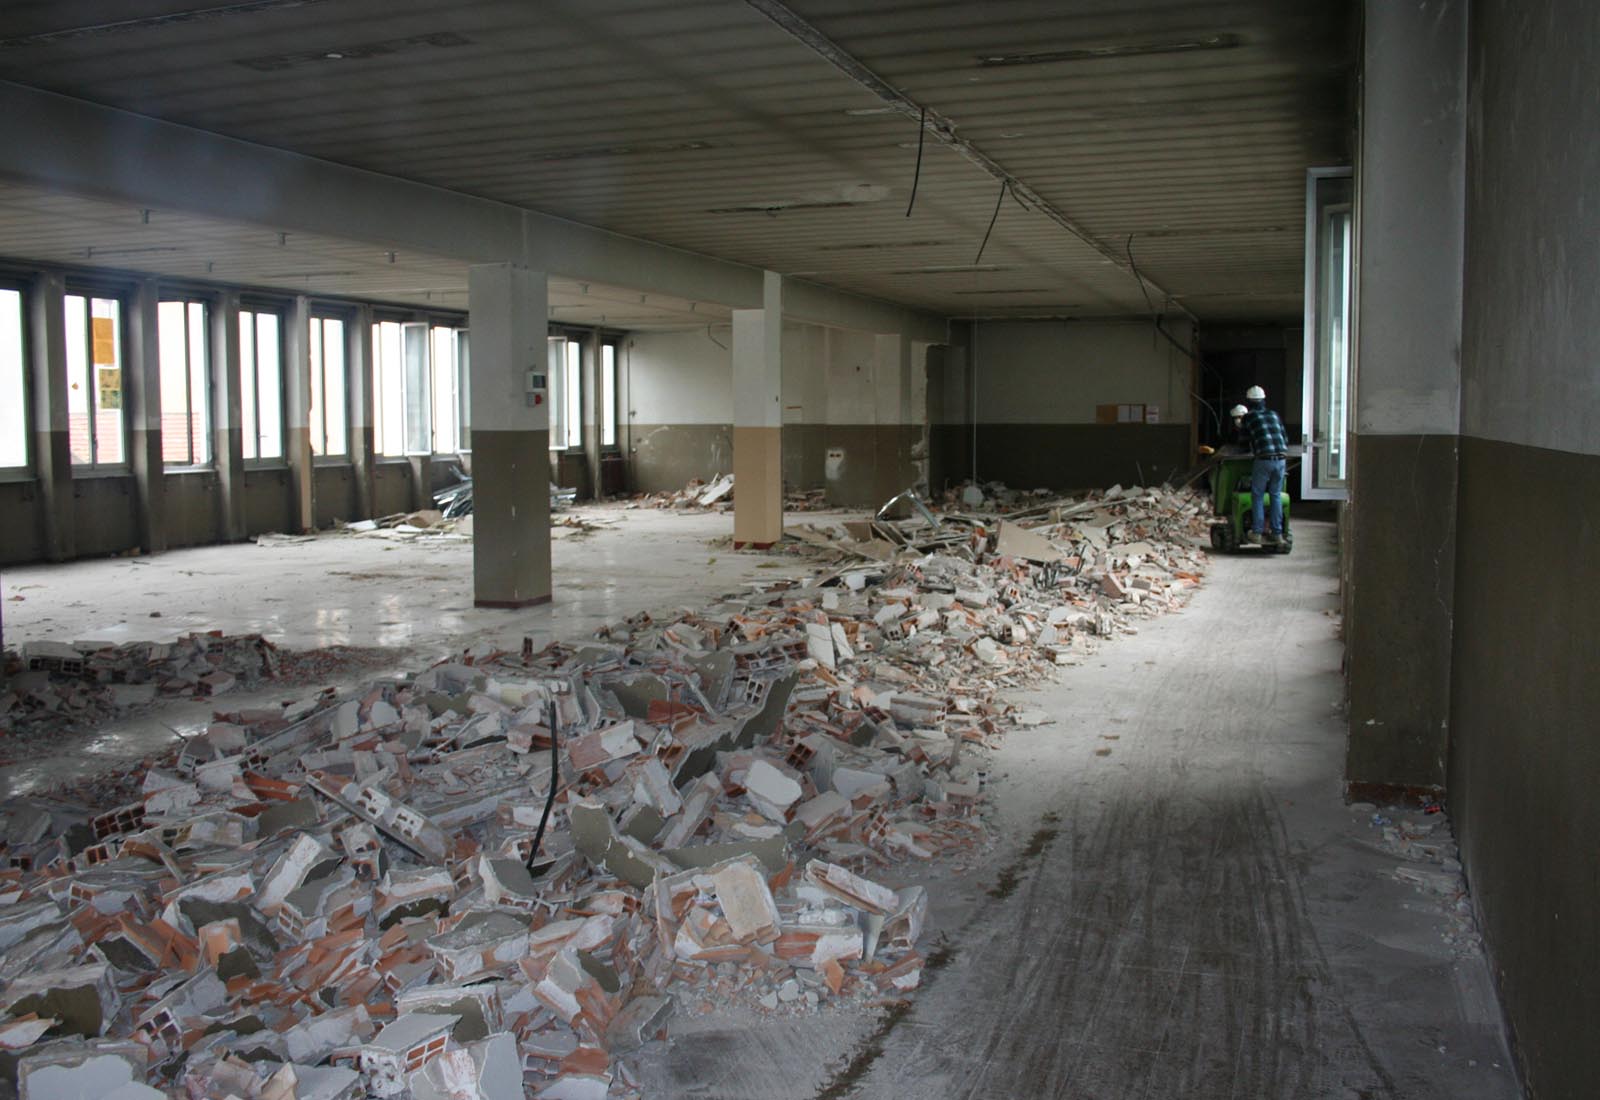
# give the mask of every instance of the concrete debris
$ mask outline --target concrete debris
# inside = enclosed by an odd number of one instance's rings
[[[1002,693],[1044,679],[1138,619],[1180,606],[1200,579],[1206,503],[1180,493],[1136,490],[994,517],[916,511],[816,534],[806,545],[838,559],[804,580],[786,580],[698,609],[639,615],[601,629],[591,642],[509,652],[479,646],[417,674],[286,709],[222,713],[168,765],[146,769],[119,802],[16,799],[0,813],[0,1048],[35,1075],[62,1064],[96,1095],[132,1086],[221,1100],[337,1100],[362,1095],[471,1100],[637,1096],[623,1057],[662,1036],[674,1012],[696,1015],[733,1005],[782,1014],[911,994],[922,980],[928,892],[906,881],[905,861],[982,858],[985,751],[1010,728],[1046,720],[1007,702]],[[198,636],[166,647],[80,647],[35,649],[20,692],[38,693],[45,682],[180,684],[187,693],[270,677],[280,655],[260,640]],[[137,1047],[138,1065],[106,1047],[50,1062],[67,1038]],[[697,488],[696,499],[723,506],[732,478]],[[553,810],[537,852],[531,844],[548,802]]]

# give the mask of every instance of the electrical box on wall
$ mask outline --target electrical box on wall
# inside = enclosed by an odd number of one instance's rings
[[[548,375],[542,371],[530,370],[526,372],[525,393],[525,402],[528,407],[541,407],[545,402],[548,386]]]

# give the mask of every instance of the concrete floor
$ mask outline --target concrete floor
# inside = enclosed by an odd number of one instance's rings
[[[722,1098],[1142,1098],[1492,1100],[1519,1097],[1486,962],[1445,942],[1452,925],[1441,901],[1399,881],[1367,814],[1344,806],[1338,792],[1343,749],[1332,526],[1305,522],[1290,558],[1221,558],[1186,612],[1148,623],[1028,699],[1056,722],[1010,735],[991,766],[999,844],[977,872],[908,864],[894,882],[925,881],[932,895],[929,977],[908,1009],[836,1008],[770,1020],[731,1010],[674,1019],[671,1040],[646,1052],[637,1066],[651,1096]],[[800,570],[796,559],[736,555],[710,542],[727,533],[730,517],[610,510],[618,525],[585,538],[556,540],[557,604],[522,614],[470,609],[470,547],[398,546],[352,539],[172,552],[139,565],[125,559],[10,571],[5,579],[7,642],[33,637],[135,639],[205,628],[258,631],[286,645],[394,645],[397,665],[480,641],[581,636],[602,622],[651,607],[699,602],[718,593]],[[139,749],[136,736],[73,768],[106,767]],[[59,764],[3,776],[13,790],[62,774]],[[165,738],[184,715],[163,710]]]

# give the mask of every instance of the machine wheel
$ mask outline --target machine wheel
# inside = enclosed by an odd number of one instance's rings
[[[1210,529],[1210,539],[1213,549],[1220,551],[1226,550],[1225,541],[1225,533],[1227,529],[1223,524],[1213,524]]]
[[[1218,537],[1219,548],[1226,553],[1232,553],[1238,550],[1238,542],[1233,525],[1229,523],[1213,528],[1214,537]],[[1217,536],[1216,532],[1220,532],[1220,537]]]

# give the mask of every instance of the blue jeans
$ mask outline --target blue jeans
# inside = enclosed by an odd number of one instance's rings
[[[1281,494],[1286,472],[1286,458],[1258,458],[1253,461],[1251,479],[1252,509],[1252,531],[1259,533],[1269,529],[1272,534],[1281,534],[1283,523]],[[1270,494],[1270,528],[1263,528],[1263,492]]]

